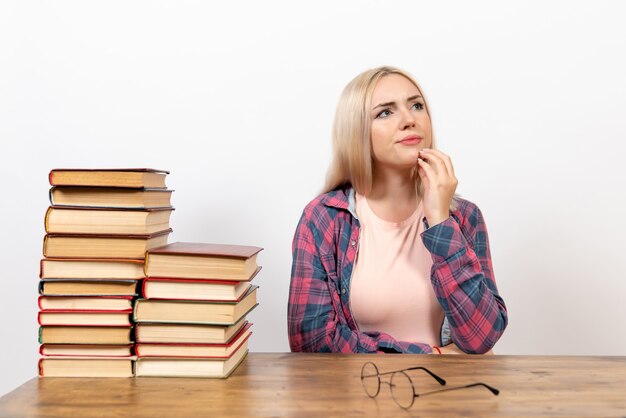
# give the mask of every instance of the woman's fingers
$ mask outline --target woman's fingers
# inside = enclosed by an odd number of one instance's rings
[[[436,149],[428,149],[427,153],[431,153],[439,158],[445,167],[447,172],[449,176],[454,176],[454,169],[451,158],[446,154]]]
[[[454,169],[450,157],[442,152],[438,150],[432,149],[425,149],[420,152],[419,156],[426,160],[433,165],[437,173],[446,174],[451,177],[454,177]]]

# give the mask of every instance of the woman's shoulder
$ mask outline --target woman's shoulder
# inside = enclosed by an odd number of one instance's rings
[[[334,217],[337,212],[347,210],[349,206],[349,197],[351,188],[347,187],[342,188],[338,188],[328,192],[320,194],[309,202],[304,209],[304,217],[313,220],[323,217],[331,216]]]

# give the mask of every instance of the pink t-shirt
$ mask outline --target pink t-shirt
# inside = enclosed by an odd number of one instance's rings
[[[440,345],[440,330],[445,315],[436,298],[430,279],[430,273],[433,262],[430,254],[423,244],[420,235],[424,229],[422,219],[424,215],[421,203],[413,214],[407,219],[401,222],[388,222],[376,216],[369,206],[364,196],[356,194],[356,210],[361,226],[359,247],[351,281],[350,302],[352,313],[360,331],[375,331],[384,332],[401,341],[426,343],[432,345]]]

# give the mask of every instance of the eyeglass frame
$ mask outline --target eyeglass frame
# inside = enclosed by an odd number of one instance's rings
[[[408,409],[412,407],[416,397],[424,396],[449,391],[480,386],[484,387],[490,391],[493,395],[497,396],[500,392],[498,389],[483,382],[477,382],[466,385],[445,388],[422,393],[416,393],[413,381],[406,372],[414,370],[423,370],[436,380],[441,386],[445,386],[447,382],[439,376],[425,367],[419,366],[415,366],[397,370],[381,373],[375,363],[371,362],[365,362],[361,369],[361,383],[366,394],[371,398],[376,398],[380,392],[381,382],[389,385],[391,395],[397,405],[404,409]],[[411,403],[407,406],[403,406],[395,397],[393,391],[393,380],[395,375],[402,373],[408,380],[412,388],[413,396]],[[364,379],[368,377],[373,377],[376,376],[378,381],[377,389],[375,395],[370,395],[365,386]],[[369,364],[372,365],[376,371],[376,375],[363,375],[365,367]],[[392,374],[390,381],[383,381],[380,376]]]

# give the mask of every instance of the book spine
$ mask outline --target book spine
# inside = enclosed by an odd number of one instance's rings
[[[47,257],[47,246],[48,236],[47,233],[44,237],[43,243],[43,247],[42,252],[44,257]]]
[[[43,327],[40,326],[39,329],[38,336],[38,340],[40,344],[43,344]]]
[[[43,361],[45,359],[41,358],[38,363],[38,374],[41,378],[42,377],[44,376]]]
[[[44,276],[44,259],[41,259],[40,261],[40,265],[39,278],[43,278]]]
[[[46,213],[44,219],[44,228],[46,233],[49,233],[49,218],[51,214],[52,210],[52,207],[49,207],[46,211]]]
[[[148,278],[148,267],[150,250],[148,250],[145,255],[144,262],[143,271],[144,269],[144,277]]]
[[[51,205],[54,205],[53,196],[53,191],[54,187],[51,187],[49,190],[49,201]]]

